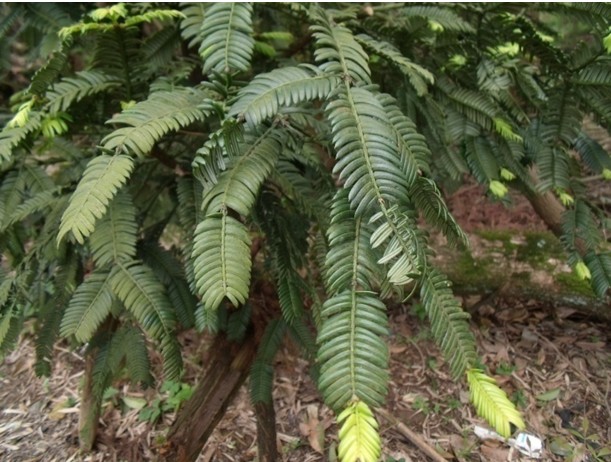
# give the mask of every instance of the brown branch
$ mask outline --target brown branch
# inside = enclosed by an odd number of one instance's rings
[[[380,414],[385,419],[393,425],[394,429],[407,439],[418,448],[432,460],[435,462],[448,462],[437,451],[420,436],[411,430],[404,424],[386,410],[382,409],[376,409],[376,413]]]
[[[261,402],[254,404],[254,408],[257,422],[257,435],[258,457],[258,462],[276,462],[279,458],[277,445],[276,418],[273,400],[268,403]]]
[[[176,420],[171,427],[168,436],[168,444],[160,450],[161,459],[170,462],[194,462],[198,457],[203,447],[222,417],[248,375],[255,355],[257,343],[254,333],[251,329],[241,344],[230,342],[222,335],[218,336],[212,346],[212,356],[205,374],[195,389],[193,395],[185,404],[178,414]]]
[[[293,43],[286,51],[286,56],[291,57],[299,53],[300,53],[310,45],[312,37],[309,33],[302,36],[298,41]]]
[[[566,209],[555,195],[550,191],[540,193],[524,185],[522,189],[527,199],[528,199],[535,211],[542,219],[550,231],[559,238],[563,235],[562,222],[563,224],[563,215]],[[584,241],[581,238],[577,237],[575,244],[576,249],[582,257],[587,253],[587,248]],[[531,169],[529,173],[532,181],[535,185],[539,183],[538,177],[534,169]]]
[[[174,158],[168,155],[164,151],[160,150],[158,146],[154,146],[150,154],[153,157],[160,161],[160,163],[169,168],[173,170],[179,165]]]

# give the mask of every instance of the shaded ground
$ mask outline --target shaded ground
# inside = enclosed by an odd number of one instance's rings
[[[596,323],[563,306],[548,306],[534,299],[506,299],[500,292],[495,295],[472,295],[464,298],[464,305],[473,314],[473,327],[484,362],[510,396],[519,404],[530,432],[544,439],[546,451],[542,460],[560,461],[608,460],[601,453],[611,440],[611,341],[608,326]],[[144,407],[154,404],[153,409],[171,408],[173,392],[154,390],[141,391],[120,384],[105,403],[97,453],[79,456],[76,435],[78,416],[78,390],[83,362],[79,353],[58,345],[56,350],[54,374],[50,379],[36,379],[32,369],[34,351],[27,335],[17,350],[8,357],[0,368],[0,461],[33,461],[57,462],[76,461],[154,461],[157,450],[162,446],[164,431],[173,418],[172,411],[165,412],[156,424],[140,420]],[[398,307],[391,314],[391,364],[392,378],[387,409],[449,460],[466,461],[484,461],[527,460],[501,443],[478,441],[473,434],[473,424],[483,424],[468,403],[465,383],[453,381],[425,323],[419,321],[418,305]],[[314,385],[308,375],[308,364],[299,358],[295,349],[288,344],[278,356],[274,395],[278,422],[278,437],[284,461],[333,461],[328,455],[336,443],[332,415],[320,401]],[[251,461],[256,459],[255,419],[244,387],[201,455],[199,461]],[[520,232],[543,229],[526,203],[520,201],[509,216],[502,205],[488,203],[476,186],[463,190],[450,201],[455,214],[466,229],[475,234],[478,226],[515,230],[519,244]],[[381,419],[385,461],[421,461],[427,458],[399,432],[397,427]],[[182,339],[187,348],[185,383],[193,380],[205,359],[205,343],[192,333],[186,333]]]

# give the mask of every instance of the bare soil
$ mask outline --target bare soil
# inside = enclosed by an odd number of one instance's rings
[[[561,306],[549,306],[535,298],[507,299],[499,295],[470,295],[462,300],[473,317],[473,328],[483,360],[502,387],[518,404],[530,432],[544,440],[544,461],[611,460],[602,450],[611,445],[611,351],[609,326],[586,319],[574,310]],[[156,424],[140,420],[141,406],[169,396],[159,388],[141,391],[125,383],[116,384],[116,393],[105,402],[97,447],[93,454],[79,454],[77,436],[79,388],[84,363],[81,354],[61,344],[56,347],[53,374],[50,378],[36,378],[33,371],[34,351],[31,337],[25,334],[18,347],[0,366],[0,460],[9,462],[128,461],[154,461],[164,441],[164,435],[175,414],[166,411]],[[466,384],[451,378],[445,361],[432,340],[427,324],[419,319],[417,306],[405,305],[392,308],[390,341],[392,379],[386,409],[449,461],[514,461],[529,460],[504,443],[478,440],[473,431],[474,425],[486,426],[469,405]],[[277,358],[274,396],[277,415],[278,444],[284,461],[333,461],[333,449],[337,443],[332,413],[322,403],[308,372],[308,363],[300,358],[296,348],[287,343]],[[526,230],[540,230],[544,227],[526,202],[516,200],[510,214],[502,204],[488,202],[476,186],[464,188],[449,202],[464,229],[473,232],[481,228],[511,230],[518,235]],[[245,386],[199,457],[199,461],[256,461],[256,425]],[[384,461],[424,461],[428,458],[400,432],[398,427],[381,418],[381,432],[384,442]],[[181,337],[186,349],[186,371],[183,381],[192,384],[205,362],[207,338],[193,332],[186,332]]]

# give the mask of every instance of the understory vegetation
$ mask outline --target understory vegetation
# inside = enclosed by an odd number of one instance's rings
[[[584,122],[608,132],[611,121],[611,7],[607,4],[281,4],[218,3],[206,4],[114,4],[99,9],[90,4],[3,4],[0,25],[1,130],[0,135],[0,354],[15,346],[26,320],[36,319],[37,374],[49,375],[53,345],[62,338],[76,348],[86,344],[87,360],[81,400],[81,448],[92,449],[103,393],[118,376],[146,386],[154,382],[148,350],[152,346],[162,354],[164,380],[181,379],[181,346],[176,335],[184,329],[209,330],[238,343],[251,339],[257,350],[249,365],[251,399],[255,407],[272,405],[273,357],[287,335],[302,348],[325,403],[337,414],[340,461],[377,461],[382,451],[375,410],[384,406],[388,385],[388,307],[417,297],[453,376],[467,383],[475,410],[505,437],[526,425],[517,409],[480,362],[467,314],[454,296],[447,277],[433,265],[428,230],[444,233],[449,245],[469,247],[468,239],[447,209],[444,194],[470,178],[485,186],[490,200],[509,202],[509,188],[523,194],[557,237],[577,279],[588,281],[597,297],[605,298],[611,285],[611,255],[608,243],[609,213],[589,199],[589,176],[611,181],[611,157],[583,128]],[[579,25],[569,41],[561,29],[568,17]]]

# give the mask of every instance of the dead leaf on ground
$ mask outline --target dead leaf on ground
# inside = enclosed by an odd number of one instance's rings
[[[308,405],[306,409],[306,421],[299,424],[301,434],[307,438],[310,445],[315,451],[321,454],[324,454],[324,442],[325,436],[324,427],[319,419],[319,414],[318,405]]]
[[[493,442],[487,442],[482,444],[480,448],[481,453],[484,457],[487,462],[504,462],[509,460],[509,455],[510,449],[502,446]]]

